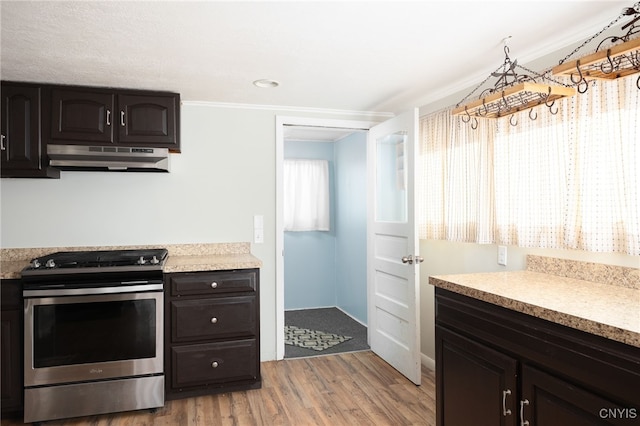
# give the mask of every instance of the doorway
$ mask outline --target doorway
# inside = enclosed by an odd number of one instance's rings
[[[366,282],[367,130],[373,123],[347,121],[278,117],[277,130],[277,253],[281,254],[277,260],[277,358],[320,355],[368,348],[367,321],[367,295]],[[284,173],[284,159],[297,159],[328,160],[330,181],[330,226],[328,231],[292,232],[284,231],[283,221]],[[335,335],[335,339],[323,335],[330,347],[312,349],[285,343],[286,335],[291,343],[298,338],[295,333],[315,333]],[[314,339],[316,335],[303,337]]]

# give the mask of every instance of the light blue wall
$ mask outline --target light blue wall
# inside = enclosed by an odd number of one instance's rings
[[[284,241],[285,252],[284,273],[286,310],[322,307],[338,307],[351,316],[363,323],[367,322],[366,263],[366,148],[367,133],[355,133],[335,143],[284,141],[284,158],[324,159],[329,161],[331,201],[331,232],[285,232]]]
[[[330,219],[330,231],[285,232],[284,239],[284,268],[285,310],[336,306],[335,223],[335,209],[334,148],[333,143],[319,142],[312,142],[284,141],[284,158],[320,159],[329,161]]]
[[[345,312],[361,322],[367,324],[366,241],[367,203],[367,164],[366,155],[367,133],[355,133],[335,143],[334,149],[335,157],[336,201],[336,290],[337,306]]]

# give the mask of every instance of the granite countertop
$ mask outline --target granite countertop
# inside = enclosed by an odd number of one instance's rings
[[[21,270],[29,264],[29,260],[6,261],[2,260],[0,263],[0,279],[19,279],[21,276]]]
[[[434,286],[570,327],[640,348],[640,271],[634,268],[610,267],[603,273],[602,266],[585,262],[559,261],[567,264],[568,268],[558,267],[558,259],[527,256],[527,270],[522,271],[464,274],[431,276],[428,282]],[[589,276],[589,281],[582,278]],[[590,267],[594,268],[590,273]]]
[[[262,267],[262,262],[250,253],[250,243],[211,243],[207,244],[148,245],[124,246],[61,247],[24,249],[1,249],[0,279],[19,279],[22,269],[28,265],[31,259],[50,253],[61,251],[104,250],[133,249],[165,247],[169,254],[163,270],[166,273],[258,268]]]
[[[163,269],[164,273],[203,271],[242,269],[260,268],[262,264],[261,261],[249,253],[242,254],[190,255],[174,256],[170,254]]]

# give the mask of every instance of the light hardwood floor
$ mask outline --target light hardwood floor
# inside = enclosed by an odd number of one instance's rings
[[[263,380],[261,389],[170,401],[162,408],[153,413],[146,410],[46,422],[45,425],[107,425],[114,426],[137,425],[312,425],[413,425],[430,426],[435,425],[435,378],[433,372],[422,367],[422,386],[416,386],[371,352],[366,351],[308,358],[302,358],[265,362],[261,365]],[[2,426],[18,425],[22,422],[2,419]]]

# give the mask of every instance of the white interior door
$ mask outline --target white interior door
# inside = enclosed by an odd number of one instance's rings
[[[414,156],[418,131],[418,112],[416,108],[370,129],[368,153],[369,193],[368,241],[367,269],[369,341],[372,351],[382,358],[413,382],[419,385],[421,380],[419,330],[419,264],[418,241],[415,226],[414,179],[415,160]]]

